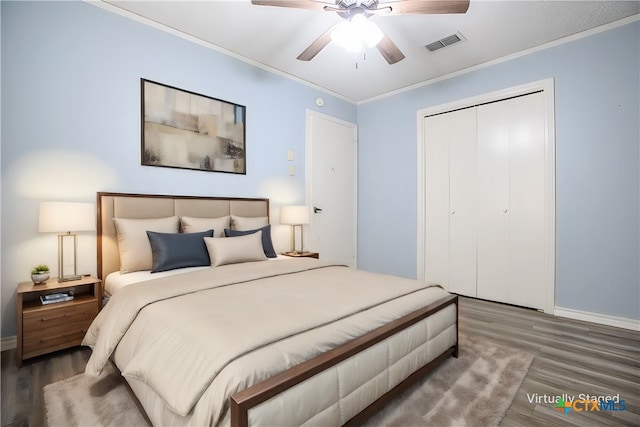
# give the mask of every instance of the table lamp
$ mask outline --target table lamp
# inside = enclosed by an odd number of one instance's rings
[[[81,276],[77,274],[77,234],[74,232],[85,231],[91,231],[96,229],[95,222],[95,211],[93,203],[61,202],[41,202],[39,212],[39,232],[58,232],[58,281],[62,282],[81,279]],[[73,246],[73,274],[65,274],[64,267],[65,265],[64,242],[72,238]]]
[[[310,224],[310,210],[308,206],[304,205],[294,205],[290,206],[283,206],[281,210],[281,223],[291,225],[292,231],[292,249],[290,254],[300,254],[304,253],[303,232],[303,224]],[[300,227],[301,243],[301,249],[298,253],[295,246],[295,229],[298,225]]]

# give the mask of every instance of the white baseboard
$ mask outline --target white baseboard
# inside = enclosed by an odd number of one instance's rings
[[[558,316],[605,325],[638,331],[640,331],[640,320],[631,319],[607,315],[565,308],[555,306],[554,315]]]
[[[5,337],[1,339],[0,346],[0,350],[3,351],[13,349],[17,347],[17,336],[11,336],[9,337]]]

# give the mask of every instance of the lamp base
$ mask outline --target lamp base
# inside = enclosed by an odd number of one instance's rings
[[[80,280],[82,276],[77,274],[77,234],[69,232],[67,234],[58,234],[58,282],[66,282]],[[64,255],[65,249],[65,245],[64,240],[71,238],[71,240],[73,251],[73,269],[71,270],[74,274],[64,274],[71,269],[64,269],[66,263]]]
[[[307,255],[311,252],[303,251],[290,251],[288,252],[284,252],[283,255],[290,256],[298,256],[298,257]]]
[[[64,282],[80,280],[83,277],[80,275],[69,275],[61,277],[58,278],[58,282]]]
[[[293,257],[299,257],[314,258],[318,259],[320,255],[316,252],[304,251],[292,251],[290,252],[285,252],[281,254],[286,256]]]

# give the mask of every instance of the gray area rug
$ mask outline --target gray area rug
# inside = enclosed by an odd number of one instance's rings
[[[519,350],[501,346],[460,334],[460,353],[457,359],[449,358],[440,367],[397,397],[366,423],[366,427],[390,426],[407,427],[430,426],[496,426],[503,418],[520,386],[533,360],[533,356]],[[82,374],[44,387],[47,422],[50,427],[65,426],[142,426],[146,424],[135,404],[113,368],[109,366],[99,378],[86,377]]]
[[[460,334],[459,357],[447,359],[440,367],[412,386],[386,405],[382,410],[367,421],[365,427],[395,426],[399,427],[480,426],[497,426],[503,418],[517,393],[533,361],[533,355],[519,350],[498,345],[494,343]]]
[[[112,426],[116,427],[135,426],[146,426],[147,424],[136,405],[116,370],[108,363],[99,377],[91,377],[81,374],[43,387],[47,422],[48,427],[97,426]]]

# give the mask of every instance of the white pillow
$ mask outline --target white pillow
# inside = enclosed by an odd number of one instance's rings
[[[209,255],[212,267],[228,264],[255,261],[262,261],[267,259],[262,246],[262,231],[238,237],[216,238],[206,237],[204,239]]]
[[[231,218],[231,229],[239,231],[247,231],[261,228],[269,224],[268,217],[244,217],[232,215]]]
[[[116,230],[120,257],[120,272],[126,273],[143,270],[151,270],[152,266],[152,252],[150,243],[146,231],[152,231],[166,233],[177,233],[179,220],[177,216],[163,218],[143,219],[113,218]]]
[[[180,218],[183,233],[188,233],[201,232],[213,229],[214,231],[214,237],[224,237],[224,231],[226,228],[230,228],[230,215],[215,218],[191,217],[184,216]]]

